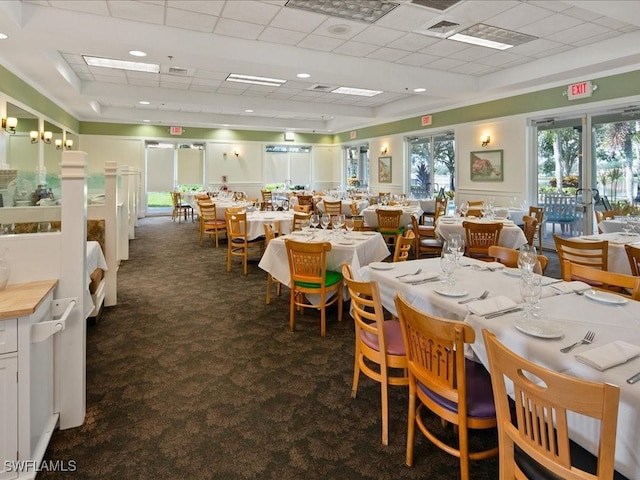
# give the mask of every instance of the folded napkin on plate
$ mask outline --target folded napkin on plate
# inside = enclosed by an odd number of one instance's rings
[[[504,268],[504,264],[503,264],[499,262],[477,262],[479,263],[475,263],[471,264],[472,268],[479,270],[491,270],[500,269]]]
[[[423,281],[435,278],[439,276],[439,272],[425,272],[418,274],[408,275],[398,278],[398,280],[404,283],[411,283]]]
[[[640,355],[640,346],[621,341],[615,341],[605,345],[586,351],[580,354],[576,355],[576,359],[598,370],[602,371],[607,369],[624,363]]]
[[[468,310],[472,313],[483,316],[492,313],[515,307],[518,305],[515,302],[506,296],[499,296],[482,300],[479,300],[468,303]]]
[[[573,281],[569,282],[561,282],[551,285],[551,287],[556,293],[561,294],[567,294],[574,293],[578,291],[582,291],[590,289],[592,287],[588,284],[580,281]]]

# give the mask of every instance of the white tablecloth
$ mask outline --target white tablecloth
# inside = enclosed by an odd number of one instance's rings
[[[355,202],[358,214],[359,216],[365,208],[369,206],[369,200],[342,200],[342,206],[341,211],[343,215],[349,216],[353,216],[350,205]],[[317,207],[319,211],[323,213],[325,212],[324,205],[324,200],[322,200],[317,203]],[[327,199],[331,202],[338,200],[331,199]]]
[[[624,222],[622,218],[616,218],[614,219],[608,219],[604,220],[598,225],[600,229],[603,233],[610,233],[623,232],[623,228]],[[629,231],[632,233],[640,233],[640,224],[632,222],[631,224],[633,228]]]
[[[527,242],[526,238],[521,228],[510,221],[506,221],[500,233],[499,245],[510,248],[518,248]],[[441,217],[436,227],[436,233],[440,238],[447,239],[453,234],[460,234],[464,239],[465,235],[465,231],[462,225],[462,219],[457,219],[453,221],[450,221]],[[471,221],[476,221],[482,223],[484,220],[468,220]],[[495,220],[496,222],[501,220]]]
[[[488,289],[491,296],[503,295],[518,303],[522,303],[519,293],[519,279],[499,271],[479,271],[470,266],[455,271],[456,286],[469,292],[468,296],[455,298],[439,295],[433,290],[444,285],[438,281],[415,286],[403,283],[395,277],[405,273],[414,273],[419,266],[423,273],[430,271],[441,272],[438,259],[426,259],[399,263],[391,270],[382,271],[364,267],[358,272],[361,279],[378,281],[384,307],[396,315],[394,296],[401,291],[409,302],[421,310],[450,319],[465,320],[476,329],[476,341],[472,346],[472,353],[487,366],[487,359],[480,329],[489,328],[500,340],[517,353],[546,367],[577,377],[595,381],[609,382],[620,386],[621,393],[616,445],[616,470],[630,479],[640,478],[640,415],[637,410],[640,403],[640,384],[630,385],[624,380],[640,370],[640,357],[602,372],[585,365],[575,359],[575,353],[598,347],[618,339],[640,346],[640,302],[630,301],[623,305],[602,304],[575,294],[555,295],[552,285],[543,286],[540,304],[541,318],[551,322],[565,330],[561,339],[541,339],[526,335],[515,329],[514,322],[522,318],[520,312],[489,319],[468,313],[467,306],[458,304],[458,300],[477,296]],[[572,439],[596,455],[593,440],[597,438],[596,422],[572,415],[570,422]],[[570,354],[560,353],[560,348],[582,339],[588,329],[596,332],[594,344],[580,347]],[[554,281],[545,277],[546,282]]]
[[[604,234],[589,235],[581,237],[574,237],[570,239],[588,242],[593,241],[607,240],[609,242],[608,251],[608,269],[609,271],[631,275],[631,270],[624,246],[626,244],[640,244],[640,235],[634,234],[628,236],[622,233],[602,233]]]
[[[291,238],[297,241],[331,241],[332,249],[327,256],[327,270],[341,271],[343,263],[347,262],[355,273],[362,267],[372,262],[381,261],[390,255],[388,248],[381,235],[374,232],[352,232],[346,240],[353,243],[345,244],[345,240],[339,240],[333,234],[319,230],[312,236],[297,234],[278,237],[270,242],[258,266],[286,285],[290,285],[290,278],[288,262],[284,239]]]
[[[247,219],[248,239],[253,240],[261,236],[264,236],[264,225],[279,222],[280,226],[280,233],[285,234],[290,233],[292,228],[293,212],[287,211],[257,211],[247,213]]]
[[[508,217],[506,217],[510,219],[517,225],[523,225],[524,223],[523,218],[524,216],[529,214],[528,210],[515,209],[509,208],[508,211]]]
[[[253,205],[249,202],[233,202],[217,200],[214,197],[213,201],[216,206],[216,215],[217,219],[221,220],[225,220],[225,213],[228,207],[241,207],[246,208]]]
[[[420,199],[409,199],[407,200],[411,206],[416,206],[422,209],[424,213],[428,213],[433,214],[435,211],[435,204],[436,198],[422,198]]]
[[[396,210],[401,209],[403,213],[400,220],[400,226],[405,227],[412,224],[411,216],[415,216],[419,219],[423,212],[423,211],[420,207],[414,206],[385,206],[373,205],[366,208],[361,212],[364,217],[365,226],[374,227],[378,227],[378,220],[376,210],[377,209]]]

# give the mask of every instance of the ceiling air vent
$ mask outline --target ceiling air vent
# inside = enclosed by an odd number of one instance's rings
[[[419,6],[425,7],[436,10],[440,11],[444,11],[448,9],[456,4],[460,2],[460,0],[412,0],[408,3]]]
[[[187,68],[165,65],[161,65],[161,73],[166,74],[178,76],[193,76],[194,72],[194,68]]]
[[[460,24],[450,21],[445,20],[441,20],[434,24],[429,26],[424,26],[415,31],[415,33],[443,38],[447,38],[455,33],[456,33],[457,29],[461,28]]]
[[[169,74],[180,75],[188,75],[188,69],[184,68],[173,67],[169,67],[168,72]]]
[[[336,86],[327,85],[319,84],[314,84],[314,85],[308,88],[307,90],[309,90],[319,92],[330,92],[337,88]]]

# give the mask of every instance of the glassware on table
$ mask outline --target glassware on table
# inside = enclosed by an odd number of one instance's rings
[[[322,229],[326,231],[327,227],[330,225],[331,221],[330,215],[329,215],[325,213],[325,214],[322,215],[320,222]]]
[[[344,223],[347,234],[347,235],[351,233],[354,229],[354,223],[353,218],[350,217],[345,219],[345,223]]]
[[[631,222],[631,217],[627,216],[623,218],[622,223],[622,227],[623,231],[626,236],[629,236],[631,231],[633,228],[633,226]]]
[[[535,274],[523,275],[520,280],[520,293],[522,298],[525,303],[525,307],[522,313],[523,317],[527,319],[533,319],[539,316],[535,311],[541,295],[541,275]]]
[[[454,285],[455,281],[454,282],[453,274],[457,266],[457,261],[456,254],[451,248],[448,241],[444,241],[441,253],[441,268],[445,276],[445,280],[446,285],[450,287]]]
[[[536,247],[534,245],[524,244],[519,248],[518,261],[518,266],[523,276],[530,275],[534,273],[534,267],[539,264]]]
[[[460,263],[460,258],[463,256],[465,248],[465,244],[463,236],[459,234],[450,234],[448,241],[448,247],[456,257],[456,261],[459,266]]]
[[[469,209],[469,205],[468,202],[463,202],[460,206],[459,210],[460,210],[461,215],[464,217],[466,217]]]
[[[314,213],[315,214],[311,214],[309,221],[310,226],[315,229],[319,226],[320,222],[320,219],[318,215]]]

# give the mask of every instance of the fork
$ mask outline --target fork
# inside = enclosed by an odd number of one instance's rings
[[[395,278],[402,278],[408,276],[418,275],[422,270],[422,268],[418,268],[414,273],[408,273],[396,276]]]
[[[569,346],[565,347],[560,350],[563,353],[567,353],[573,349],[580,345],[587,344],[591,344],[593,341],[595,336],[595,332],[593,331],[588,331],[583,339]]]
[[[489,291],[484,291],[479,297],[462,300],[457,303],[460,304],[464,304],[468,303],[472,301],[479,300],[483,300],[487,298],[489,294]]]

